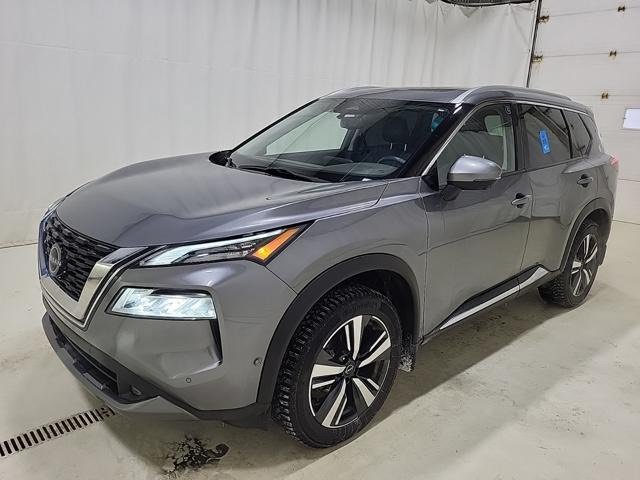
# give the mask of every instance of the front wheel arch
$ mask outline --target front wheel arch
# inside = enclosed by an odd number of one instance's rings
[[[420,337],[421,320],[420,311],[421,299],[417,280],[408,264],[398,257],[387,254],[366,254],[346,260],[329,268],[311,281],[308,285],[304,287],[289,306],[278,324],[269,344],[265,358],[258,390],[257,402],[267,407],[271,402],[276,384],[278,372],[290,342],[297,328],[306,314],[325,294],[339,285],[367,272],[388,271],[400,276],[406,281],[411,291],[412,306],[411,311],[412,317],[408,323],[412,325],[411,341],[414,345]]]

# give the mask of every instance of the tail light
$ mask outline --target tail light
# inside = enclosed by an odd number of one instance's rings
[[[617,170],[619,169],[619,161],[617,157],[613,156],[610,157],[610,162],[611,166]]]

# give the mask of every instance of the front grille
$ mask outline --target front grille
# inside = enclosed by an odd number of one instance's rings
[[[78,302],[83,288],[92,269],[98,260],[115,251],[117,247],[87,237],[66,226],[54,213],[46,221],[43,231],[43,248],[45,265],[49,265],[49,254],[53,245],[57,243],[60,247],[62,262],[58,272],[54,275],[50,273],[54,282],[72,298]]]

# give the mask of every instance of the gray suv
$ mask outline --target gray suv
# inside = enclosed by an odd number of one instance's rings
[[[183,156],[133,164],[85,185],[50,206],[40,226],[39,271],[46,312],[42,321],[48,340],[66,366],[90,391],[117,410],[254,425],[269,414],[291,435],[312,447],[327,447],[346,440],[367,425],[386,399],[398,370],[412,370],[417,348],[442,331],[490,307],[537,287],[544,300],[571,308],[584,302],[604,257],[612,218],[618,161],[604,152],[590,109],[563,96],[532,90],[500,86],[469,89],[386,88],[362,87],[337,92],[308,103],[228,151]]]

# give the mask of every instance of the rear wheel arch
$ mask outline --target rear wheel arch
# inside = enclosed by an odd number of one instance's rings
[[[572,246],[576,236],[581,227],[587,220],[594,220],[598,225],[599,232],[605,245],[608,238],[611,226],[612,218],[612,210],[609,203],[603,198],[598,198],[593,200],[584,207],[575,219],[565,246],[564,252],[560,268],[561,271],[566,264]]]
[[[368,254],[349,259],[331,267],[319,275],[303,288],[287,309],[275,330],[268,347],[259,384],[257,402],[266,406],[271,404],[279,370],[290,342],[307,312],[328,292],[341,285],[352,282],[360,283],[378,291],[383,286],[387,289],[380,292],[390,297],[396,307],[400,303],[400,312],[403,331],[403,356],[406,364],[412,362],[416,344],[420,337],[421,320],[420,309],[421,298],[417,280],[412,270],[406,262],[398,257],[387,254]],[[405,298],[401,292],[403,284],[410,290]],[[411,302],[409,308],[402,302],[403,298]]]
[[[606,241],[608,238],[610,232],[612,219],[611,218],[609,212],[602,208],[598,208],[593,210],[590,214],[586,216],[584,221],[589,220],[593,220],[598,226],[599,233],[602,238]]]

